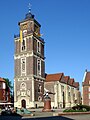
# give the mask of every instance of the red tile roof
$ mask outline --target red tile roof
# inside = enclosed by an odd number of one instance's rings
[[[62,73],[57,73],[55,74],[47,74],[46,77],[46,82],[55,81],[60,81],[62,77],[64,74]]]
[[[48,74],[44,75],[46,76],[46,81],[44,82],[48,82],[59,81],[63,83],[65,83],[69,85],[79,89],[79,82],[75,82],[74,79],[75,78],[70,78],[70,76],[64,76],[64,73],[58,73],[54,74]]]
[[[74,87],[79,88],[79,82],[74,82],[73,85]]]
[[[70,85],[73,85],[74,81],[74,79],[72,77],[70,80]]]
[[[87,72],[85,77],[84,84],[89,84],[90,78],[90,72]]]
[[[0,78],[0,82],[4,82],[6,81],[2,78]]]
[[[64,83],[66,83],[67,85],[69,78],[70,80],[70,76],[64,76]]]

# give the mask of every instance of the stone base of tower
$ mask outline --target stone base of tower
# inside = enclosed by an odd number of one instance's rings
[[[32,108],[39,108],[44,107],[44,102],[26,102],[26,107],[27,109]],[[14,102],[14,107],[21,108],[22,108],[22,106],[21,102]]]

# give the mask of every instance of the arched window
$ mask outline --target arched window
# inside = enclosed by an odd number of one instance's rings
[[[22,51],[25,50],[26,50],[26,38],[23,38],[22,43]]]

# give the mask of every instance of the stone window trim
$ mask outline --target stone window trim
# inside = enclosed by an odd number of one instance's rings
[[[21,44],[21,52],[26,51],[26,37],[23,37]]]
[[[40,83],[38,85],[38,93],[40,93],[41,95],[42,91],[42,87]]]
[[[39,59],[37,59],[37,75],[41,76],[41,60]]]
[[[20,85],[20,90],[26,90],[26,83],[24,82],[23,81]]]
[[[26,57],[22,57],[21,60],[21,76],[26,75]]]

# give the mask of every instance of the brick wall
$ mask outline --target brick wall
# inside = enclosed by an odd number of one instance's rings
[[[20,41],[21,40],[15,42],[15,54],[19,54],[20,52],[21,45]]]
[[[31,45],[32,43],[31,38],[28,38],[26,39],[27,51],[30,51],[32,46]]]
[[[41,43],[41,54],[43,58],[44,56],[44,45],[45,44]]]
[[[35,57],[33,57],[33,65],[34,75],[37,75],[37,58]]]
[[[44,82],[38,81],[40,80],[35,80],[34,84],[35,82],[35,101],[38,101],[38,97],[41,96],[43,99],[44,89]],[[41,94],[39,91],[38,93],[39,83],[41,86]]]
[[[15,68],[14,66],[15,73],[15,77],[18,76],[22,75],[21,74],[21,63],[20,65],[21,61],[20,59],[16,59],[15,62]]]
[[[33,50],[36,55],[37,53],[37,41],[34,37],[33,42]]]
[[[43,61],[41,61],[41,75],[44,79],[45,75],[45,62]]]
[[[33,57],[31,56],[29,57],[27,57],[26,60],[26,67],[27,75],[33,74]]]
[[[83,86],[83,104],[85,105],[89,105],[89,95],[88,92],[89,94],[88,86]]]

